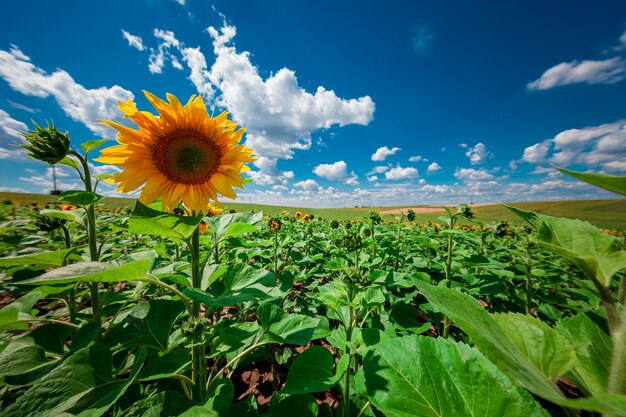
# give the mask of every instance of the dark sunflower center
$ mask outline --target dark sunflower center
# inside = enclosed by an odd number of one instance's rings
[[[161,138],[152,149],[153,160],[159,170],[171,181],[184,184],[199,184],[207,182],[215,173],[219,167],[222,155],[219,147],[209,138],[204,137],[195,132],[183,131]]]

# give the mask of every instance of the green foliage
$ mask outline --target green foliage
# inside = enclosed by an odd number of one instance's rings
[[[407,336],[386,341],[374,346],[365,356],[363,365],[367,395],[370,401],[388,417],[483,416],[505,416],[509,417],[550,416],[528,393],[517,387],[477,351],[464,344],[442,339],[435,339],[418,336]]]

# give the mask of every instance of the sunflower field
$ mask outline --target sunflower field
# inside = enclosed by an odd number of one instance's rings
[[[105,121],[119,132],[118,145],[100,151],[99,161],[123,167],[122,174],[91,176],[89,162],[105,140],[82,143],[80,151],[71,148],[69,139],[52,126],[35,128],[27,137],[29,154],[40,161],[71,165],[84,181],[85,189],[60,193],[58,203],[42,209],[5,201],[0,207],[0,416],[209,416],[216,417],[277,416],[398,417],[421,416],[626,416],[626,256],[623,233],[608,233],[580,220],[554,217],[510,207],[526,224],[520,227],[503,222],[484,224],[465,203],[451,209],[435,223],[418,223],[412,210],[397,216],[381,216],[376,210],[357,220],[331,220],[296,211],[270,216],[259,213],[228,213],[220,209],[219,196],[235,197],[233,187],[244,188],[246,164],[254,160],[253,150],[239,144],[244,132],[224,115],[209,117],[201,98],[193,98],[184,106],[171,95],[168,103],[148,94],[159,115],[137,110],[132,101],[120,107],[139,129]],[[111,210],[104,208],[97,188],[100,181],[114,181],[123,193],[144,187],[134,208]],[[563,171],[583,180],[626,196],[625,178]]]

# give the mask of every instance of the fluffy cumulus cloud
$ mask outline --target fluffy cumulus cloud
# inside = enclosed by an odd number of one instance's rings
[[[321,164],[315,167],[313,171],[316,175],[326,179],[336,181],[340,181],[344,182],[349,185],[358,185],[358,180],[357,182],[358,176],[353,172],[348,172],[347,165],[345,161],[339,161],[332,164]]]
[[[27,125],[20,121],[14,119],[4,110],[0,109],[0,159],[17,158],[21,157],[20,150],[14,145],[21,142],[22,138],[20,132],[24,132],[28,130]]]
[[[494,176],[487,171],[486,169],[482,168],[478,169],[470,168],[459,168],[455,171],[454,175],[456,178],[467,183],[483,181],[488,180],[493,180]]]
[[[117,85],[110,87],[101,87],[89,89],[76,82],[69,73],[59,68],[50,74],[33,64],[29,57],[15,46],[11,46],[9,51],[0,50],[0,75],[9,85],[12,89],[26,95],[42,98],[53,97],[67,115],[72,119],[85,125],[95,134],[102,136],[114,135],[114,131],[108,127],[98,124],[99,119],[114,119],[121,116],[117,103],[134,97],[133,93]]]
[[[127,41],[129,45],[130,46],[140,51],[141,51],[145,50],[145,46],[143,44],[142,38],[139,36],[130,34],[128,31],[122,29],[122,35]]]
[[[196,88],[211,104],[228,110],[235,120],[247,129],[247,143],[258,155],[273,161],[292,158],[294,150],[307,150],[311,148],[313,132],[336,125],[343,126],[351,124],[368,125],[373,118],[375,104],[369,96],[345,99],[337,96],[334,91],[320,86],[314,91],[310,92],[301,87],[294,71],[286,67],[264,78],[251,60],[251,54],[246,51],[238,51],[233,42],[236,35],[236,27],[225,22],[221,28],[209,27],[207,32],[211,38],[215,59],[210,66],[201,47],[190,47],[178,40],[172,32],[155,29],[154,34],[159,46],[150,50],[150,70],[158,74],[169,61],[172,66],[183,65],[175,57],[179,56],[189,72],[189,78]],[[258,172],[249,174],[255,179],[271,174],[257,162]]]
[[[412,167],[404,167],[399,166],[392,168],[385,172],[385,178],[388,180],[400,180],[413,179],[418,177],[419,173],[417,169]]]
[[[474,147],[464,146],[468,149],[465,154],[470,160],[471,165],[479,165],[485,163],[487,159],[493,155],[486,149],[486,146],[482,143],[477,143]]]
[[[594,169],[599,169],[608,173],[622,173],[626,172],[626,127],[626,120],[620,120],[616,122],[582,128],[565,130],[554,137],[535,144],[526,148],[523,153],[523,161],[536,165],[579,166]]]
[[[550,68],[543,73],[540,78],[527,84],[527,88],[531,90],[546,90],[556,87],[579,83],[596,84],[609,84],[618,82],[623,80],[626,69],[625,62],[619,57],[615,57],[604,60],[589,60],[566,62],[561,63]]]
[[[410,163],[411,162],[419,162],[421,161],[428,162],[428,159],[424,158],[423,157],[419,155],[414,155],[416,156],[413,156],[408,159]]]
[[[383,161],[388,157],[393,155],[400,150],[402,149],[398,147],[389,148],[386,146],[384,146],[377,149],[373,155],[372,153],[371,160],[374,161]]]
[[[432,162],[427,168],[427,172],[435,172],[440,170],[443,168],[436,162]]]
[[[593,84],[610,84],[619,82],[623,80],[626,74],[626,62],[621,56],[615,56],[606,59],[598,60],[576,60],[569,62],[562,62],[548,69],[537,79],[527,84],[528,90],[546,90],[561,86],[580,83]],[[604,53],[620,52],[626,49],[626,32],[624,32],[619,39],[617,45]]]
[[[320,188],[319,184],[314,180],[312,179],[308,179],[306,180],[294,183],[294,187],[298,187],[301,188],[306,191],[315,191],[320,189]]]

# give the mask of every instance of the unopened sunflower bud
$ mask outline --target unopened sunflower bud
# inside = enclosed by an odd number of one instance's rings
[[[23,136],[27,143],[23,145],[29,157],[45,162],[52,165],[57,163],[67,156],[70,150],[70,141],[67,132],[63,133],[50,124],[45,129],[35,123],[35,128]]]
[[[43,215],[34,215],[34,223],[37,228],[42,231],[49,232],[55,231],[60,228],[64,225],[66,221],[61,219],[48,217]]]

